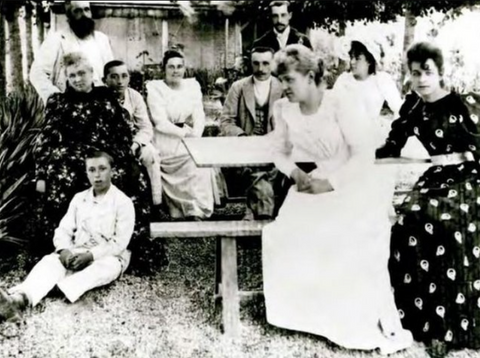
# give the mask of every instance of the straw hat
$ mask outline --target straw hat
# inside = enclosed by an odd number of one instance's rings
[[[351,39],[351,42],[358,42],[364,45],[367,50],[373,57],[377,63],[381,63],[380,62],[382,58],[382,46],[378,42],[368,38],[362,37],[355,37]]]
[[[347,61],[349,60],[349,52],[351,48],[352,42],[358,42],[365,46],[367,50],[373,57],[377,63],[380,63],[382,57],[382,46],[380,42],[364,36],[359,36],[357,35],[353,37],[345,36],[335,39],[333,45],[333,51],[336,56],[341,59]]]

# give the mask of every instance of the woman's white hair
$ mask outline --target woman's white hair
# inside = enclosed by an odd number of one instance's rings
[[[63,66],[66,72],[67,67],[73,66],[77,66],[82,64],[86,66],[89,70],[93,71],[93,67],[91,63],[87,57],[81,52],[72,52],[64,55],[62,60]]]

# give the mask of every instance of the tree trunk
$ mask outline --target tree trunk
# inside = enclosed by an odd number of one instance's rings
[[[417,22],[416,18],[410,11],[406,10],[404,15],[405,17],[404,38],[403,47],[403,58],[405,58],[407,52],[410,46],[414,43],[415,37],[415,29]],[[410,84],[406,84],[405,80],[408,70],[408,65],[405,61],[402,66],[401,78],[400,81],[401,81],[400,86],[402,89],[403,94],[407,93],[410,89]]]
[[[5,26],[5,22],[3,17],[0,17],[0,101],[4,100],[6,93],[6,47]]]
[[[33,45],[32,22],[33,9],[31,5],[27,4],[26,6],[25,4],[25,22],[26,30],[25,34],[26,48],[26,56],[27,70],[30,70],[30,68],[34,58]]]
[[[23,61],[21,40],[19,23],[18,19],[19,15],[19,7],[15,4],[11,4],[13,5],[10,11],[10,16],[6,16],[8,25],[9,43],[10,69],[11,87],[13,91],[19,91],[23,90],[24,85],[23,74]]]
[[[333,81],[334,82],[335,82],[338,77],[344,72],[348,69],[349,63],[349,62],[342,59],[339,59],[336,77]],[[344,22],[340,22],[339,25],[338,37],[342,37],[345,36],[346,30],[346,23]],[[334,83],[331,84],[333,86]]]
[[[40,45],[43,43],[45,35],[45,25],[43,19],[43,11],[44,11],[42,6],[40,2],[39,4],[36,5],[35,12],[35,24],[37,29],[38,43]]]

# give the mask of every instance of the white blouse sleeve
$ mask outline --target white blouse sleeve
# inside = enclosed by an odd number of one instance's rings
[[[342,103],[337,102],[336,111],[336,117],[342,132],[350,153],[350,157],[346,163],[328,177],[330,183],[334,189],[339,189],[349,184],[364,173],[369,172],[374,165],[375,155],[375,147],[370,135],[374,133],[373,122],[369,118],[366,111],[359,98],[350,96],[347,104],[344,97]]]
[[[192,98],[193,96],[193,111],[192,115],[193,123],[193,133],[195,137],[201,137],[203,133],[205,126],[205,114],[203,106],[203,96],[201,90],[200,84],[196,80],[192,79],[192,87],[191,89],[193,93]]]
[[[390,110],[394,113],[394,118],[398,118],[399,114],[399,111],[401,107],[403,102],[399,91],[397,87],[395,82],[391,76],[391,75],[385,72],[381,72],[377,74],[379,83],[379,87],[382,92]]]
[[[146,87],[147,91],[147,104],[150,111],[152,121],[154,124],[154,130],[162,133],[184,138],[186,133],[184,129],[177,126],[170,121],[166,109],[167,104],[161,90],[155,82],[156,81],[152,81],[147,83]]]
[[[288,125],[282,115],[282,104],[285,103],[282,99],[274,102],[273,113],[273,118],[275,126],[273,132],[269,135],[272,142],[272,149],[274,153],[274,163],[277,169],[289,177],[293,171],[297,166],[291,157],[292,149],[292,145],[289,139]]]

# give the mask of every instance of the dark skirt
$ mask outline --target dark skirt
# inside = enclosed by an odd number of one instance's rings
[[[465,162],[459,165],[432,166],[420,178],[399,209],[399,220],[392,230],[391,254],[389,267],[397,305],[404,328],[411,330],[416,340],[429,343],[433,339],[442,341],[452,348],[470,347],[479,349],[480,345],[480,183],[478,176],[480,169],[475,162]]]

